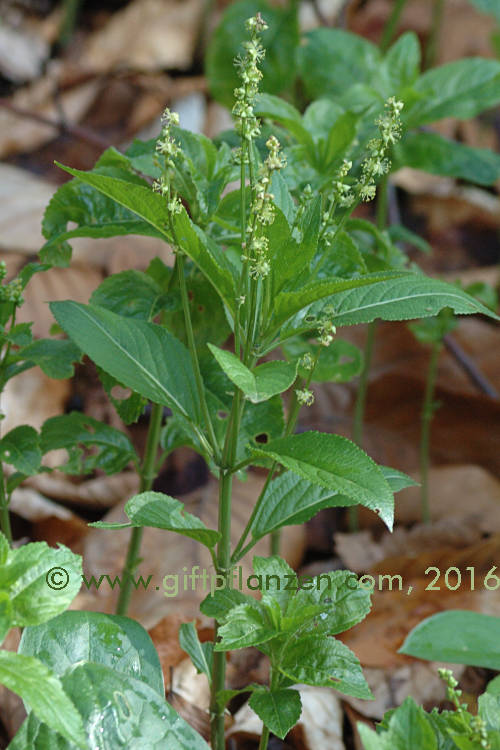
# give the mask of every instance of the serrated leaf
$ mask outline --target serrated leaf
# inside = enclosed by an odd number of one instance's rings
[[[95,612],[77,611],[67,611],[43,624],[25,629],[20,642],[19,653],[29,656],[36,656],[50,669],[60,677],[77,663],[88,661],[107,666],[124,675],[143,681],[160,695],[164,696],[164,685],[162,671],[157,652],[147,632],[138,622],[126,617]]]
[[[253,692],[248,704],[273,734],[283,739],[300,718],[302,707],[300,694],[297,690],[289,689],[267,690],[260,689]]]
[[[413,88],[418,97],[407,109],[403,110],[403,122],[408,127],[416,127],[449,117],[460,119],[467,119],[475,116],[484,110],[492,107],[500,101],[500,61],[476,57],[469,57],[445,64],[427,71],[414,83]]]
[[[67,301],[51,303],[51,310],[61,326],[75,342],[96,364],[123,384],[152,401],[169,407],[194,422],[199,423],[199,410],[195,382],[188,351],[183,345],[163,328],[152,323],[122,317],[102,308]]]
[[[311,431],[272,441],[258,449],[254,449],[254,453],[272,458],[301,477],[328,490],[343,494],[356,502],[378,512],[384,522],[391,530],[393,521],[394,504],[392,492],[379,467],[360,449],[353,443],[344,437]]]
[[[229,378],[245,395],[253,403],[266,401],[273,396],[281,393],[289,388],[296,378],[296,369],[295,365],[281,361],[267,362],[256,367],[251,370],[245,366],[237,356],[231,352],[221,349],[211,344],[207,345],[220,366]]]
[[[82,563],[81,558],[62,545],[56,549],[50,547],[44,542],[35,542],[9,551],[5,562],[0,568],[0,589],[8,593],[12,606],[12,626],[22,627],[41,624],[65,610],[76,596],[81,586]]]
[[[32,475],[37,473],[40,467],[42,456],[40,448],[40,437],[37,432],[33,427],[27,425],[23,425],[12,429],[0,440],[0,458],[5,462],[15,467],[16,470],[26,475]]]
[[[123,675],[106,666],[84,662],[70,669],[62,679],[63,686],[82,716],[88,744],[83,747],[100,748],[112,748],[118,750],[164,750],[166,746],[170,750],[210,750],[200,734],[185,722],[168,702],[147,684],[131,677],[124,680]],[[61,742],[58,737],[30,715],[17,736],[9,746],[9,750],[59,750],[75,750],[72,742]]]
[[[266,612],[262,606],[257,602],[257,606],[253,603],[243,603],[231,609],[227,614],[224,624],[218,628],[217,634],[221,639],[215,644],[214,651],[220,651],[234,650],[251,646],[257,646],[277,636],[278,632],[269,621]]]
[[[20,361],[28,361],[40,367],[48,377],[56,379],[65,379],[73,377],[74,373],[74,364],[79,362],[83,354],[74,343],[65,339],[40,339],[24,347],[20,352],[16,353],[16,359]]]
[[[418,486],[419,483],[403,472],[386,466],[378,465],[390,487],[393,492],[397,492],[408,487],[414,486]]]
[[[261,93],[256,96],[254,107],[254,111],[257,116],[270,119],[286,127],[299,143],[312,147],[313,141],[308,129],[302,124],[302,117],[299,111],[291,104],[280,97],[265,93]]]
[[[189,655],[198,672],[205,674],[210,684],[212,680],[213,650],[213,643],[209,642],[201,643],[194,623],[184,623],[180,626],[179,633],[179,644],[184,651]]]
[[[44,722],[50,727],[78,747],[87,750],[88,746],[85,737],[82,719],[74,704],[65,692],[60,680],[47,667],[34,657],[17,654],[0,649],[0,684],[4,685],[18,695],[29,705],[40,721]]]
[[[409,132],[404,139],[394,147],[395,168],[406,166],[425,171],[434,174],[458,178],[482,185],[491,185],[500,178],[500,156],[490,149],[474,148],[458,142],[445,138],[437,133],[419,132]]]
[[[438,745],[436,737],[427,717],[422,707],[418,706],[412,698],[406,698],[402,705],[393,711],[386,731],[376,732],[368,728],[366,724],[358,723],[357,727],[366,750],[411,750],[418,748],[422,750],[438,750]]]
[[[455,610],[432,615],[421,622],[409,633],[398,652],[426,660],[462,664],[500,670],[500,618],[472,611]],[[496,582],[500,586],[500,577],[492,578],[490,582],[493,590]]]
[[[217,589],[213,594],[209,594],[203,601],[200,606],[200,611],[205,615],[220,622],[223,622],[232,608],[248,602],[249,597],[245,595],[237,589],[225,588],[223,589]]]
[[[101,307],[128,318],[150,321],[158,311],[158,304],[162,296],[162,290],[150,276],[145,273],[132,269],[108,276],[91,295],[90,304]]]
[[[263,604],[268,606],[271,617],[277,611],[279,621],[275,623],[276,627],[280,627],[281,615],[276,609],[273,603],[278,603],[280,612],[284,612],[291,597],[296,587],[296,575],[292,568],[281,558],[277,556],[263,557],[254,555],[253,562],[254,575],[257,576],[261,593],[261,600]],[[289,585],[293,582],[293,586]]]
[[[412,30],[401,35],[394,44],[390,47],[385,56],[384,61],[384,65],[387,72],[387,84],[388,92],[396,93],[406,87],[411,86],[418,77],[419,73],[421,57],[419,38]]]
[[[359,661],[348,647],[334,638],[311,634],[293,639],[284,650],[283,659],[278,665],[279,670],[294,682],[320,686],[332,687],[346,694],[363,699],[369,699],[373,697],[363,675]]]
[[[44,454],[52,450],[65,449],[68,454],[68,461],[58,468],[70,474],[90,473],[98,467],[108,474],[120,472],[131,462],[138,463],[138,458],[133,446],[128,437],[121,431],[92,418],[80,412],[74,412],[50,418],[43,425],[40,438],[41,449]],[[97,452],[84,455],[89,448],[97,448]]]
[[[131,522],[127,524],[97,522],[91,525],[101,528],[121,528],[129,526],[159,528],[172,531],[194,539],[210,548],[214,547],[220,537],[219,531],[208,529],[200,519],[193,515],[184,511],[184,504],[168,495],[158,492],[149,491],[141,493],[131,498],[125,505],[125,511]]]
[[[2,644],[8,632],[12,626],[12,606],[9,595],[6,591],[0,591],[0,645]]]
[[[126,425],[136,422],[144,412],[147,401],[142,395],[129,389],[125,389],[125,394],[123,398],[118,398],[116,391],[116,386],[123,390],[123,386],[117,380],[100,368],[97,368],[99,377],[109,399],[115,408],[120,417]]]

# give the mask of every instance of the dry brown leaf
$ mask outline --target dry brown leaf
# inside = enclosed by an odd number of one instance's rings
[[[64,412],[64,407],[70,392],[69,381],[52,380],[38,368],[32,368],[11,379],[7,384],[2,395],[2,410],[5,415],[5,419],[2,423],[2,430],[4,434],[16,426],[27,424],[39,430],[46,419]]]
[[[209,591],[204,591],[201,582],[193,591],[190,576],[192,566],[196,565],[212,574],[213,566],[208,550],[194,541],[180,535],[153,528],[145,528],[141,553],[142,559],[138,573],[146,579],[151,575],[151,583],[146,591],[141,587],[133,594],[130,614],[147,627],[152,627],[167,615],[177,611],[191,618],[198,613],[199,604]],[[130,529],[110,531],[95,528],[86,537],[83,557],[86,574],[98,576],[107,574],[113,577],[121,573],[126,553]],[[244,527],[264,481],[263,477],[252,474],[246,483],[235,481],[232,510],[232,540],[234,545]],[[181,497],[187,511],[199,516],[209,528],[217,528],[217,485],[211,480],[207,485],[196,491]],[[304,548],[304,527],[294,526],[285,529],[282,538],[282,554],[293,568],[300,563]],[[113,611],[119,590],[111,591],[109,586],[104,586],[92,595],[96,604],[91,608]],[[262,540],[241,563],[241,572],[243,583],[251,573],[251,559],[254,554],[269,555],[269,540]],[[111,511],[103,520],[116,522],[126,520],[122,503]]]
[[[17,695],[9,690],[4,686],[0,684],[0,713],[3,724],[10,738],[16,734],[19,728],[26,717],[26,712],[21,698]],[[18,648],[21,634],[19,628],[13,628],[8,633],[5,640],[2,645],[2,649],[10,651],[16,652]]]
[[[4,77],[18,84],[27,82],[40,75],[44,63],[48,57],[50,49],[46,41],[38,35],[26,28],[15,28],[3,23],[0,27],[0,71]]]
[[[136,472],[125,471],[115,475],[96,477],[76,484],[65,475],[59,472],[54,472],[50,474],[40,474],[26,479],[23,485],[35,488],[41,493],[51,498],[97,510],[110,508],[125,500],[137,492],[139,488],[139,480]]]
[[[102,73],[118,68],[133,69],[143,71],[155,71],[161,69],[188,69],[192,62],[203,6],[202,0],[134,0],[123,9],[113,14],[104,28],[97,31],[91,36],[79,61],[82,70]]]
[[[310,750],[326,749],[331,750],[346,750],[343,741],[343,713],[340,700],[333,690],[305,685],[300,685],[295,687],[299,690],[302,704],[302,712],[298,724],[293,728],[287,741],[298,747]]]

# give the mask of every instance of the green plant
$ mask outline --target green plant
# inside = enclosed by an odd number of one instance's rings
[[[294,113],[290,121],[304,148],[289,149],[287,168],[277,135],[261,130],[254,108],[261,71],[263,18],[250,18],[244,57],[236,61],[241,83],[236,89],[234,154],[226,141],[219,144],[179,129],[175,116],[167,110],[158,142],[135,143],[124,155],[110,148],[89,173],[64,167],[75,179],[58,190],[45,215],[42,258],[53,263],[68,263],[71,251],[66,241],[80,235],[144,234],[163,239],[176,251],[173,271],[156,260],[145,273],[128,272],[126,277],[108,279],[109,288],[85,305],[68,300],[50,305],[59,325],[111,380],[131,390],[133,394],[172,411],[159,439],[165,452],[186,444],[202,455],[219,483],[219,528],[208,529],[197,516],[184,512],[181,502],[160,492],[142,491],[124,507],[134,531],[148,525],[186,535],[209,548],[220,590],[205,600],[201,610],[217,620],[214,644],[199,644],[193,626],[181,630],[182,644],[211,683],[211,737],[213,750],[224,748],[224,706],[231,697],[225,686],[225,651],[253,644],[269,656],[272,667],[270,688],[247,686],[252,706],[265,722],[260,750],[266,749],[270,730],[282,735],[295,723],[300,708],[294,682],[332,686],[363,698],[371,697],[356,657],[333,637],[366,616],[369,597],[355,584],[356,577],[345,571],[328,575],[329,592],[304,587],[291,593],[280,585],[293,574],[280,557],[254,558],[254,573],[267,581],[259,602],[231,588],[232,570],[257,541],[288,525],[305,522],[323,507],[365,505],[393,528],[393,493],[412,482],[405,474],[376,465],[357,445],[340,436],[316,432],[294,433],[299,409],[313,400],[312,381],[351,376],[358,352],[334,339],[337,327],[383,319],[389,320],[431,316],[450,306],[458,313],[494,313],[460,289],[393,264],[392,257],[403,257],[386,234],[349,216],[360,199],[373,197],[377,178],[386,171],[386,145],[398,136],[401,105],[391,97],[378,122],[379,136],[360,146],[355,167],[349,164],[353,138],[351,114],[337,119],[327,146],[313,132],[323,132],[331,110],[316,107],[303,117]],[[252,465],[268,468],[268,478],[237,544],[231,545],[232,482]],[[322,174],[322,190],[298,199],[303,157],[320,160],[326,147],[328,170]],[[381,253],[361,252],[349,232],[373,239]],[[238,176],[239,188],[222,197],[225,187]],[[262,360],[281,348],[286,359]],[[291,390],[286,419],[283,394]],[[347,366],[340,360],[346,351],[352,354]],[[273,106],[288,107],[276,99],[268,99]],[[124,525],[98,523],[107,529]]]

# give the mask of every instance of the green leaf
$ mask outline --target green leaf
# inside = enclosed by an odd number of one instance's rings
[[[0,568],[0,590],[8,593],[12,606],[12,626],[24,627],[43,623],[67,609],[81,588],[82,563],[81,558],[62,545],[56,549],[50,547],[44,542],[35,542],[9,551],[5,562]]]
[[[268,609],[271,617],[275,623],[276,628],[281,627],[281,615],[276,608],[276,603],[281,613],[285,612],[287,606],[294,592],[294,587],[287,587],[287,584],[293,582],[296,589],[296,575],[292,568],[280,557],[275,555],[268,557],[254,556],[253,561],[253,569],[259,583],[259,589],[262,593],[261,601]]]
[[[135,270],[127,270],[107,277],[92,294],[90,301],[92,305],[101,307],[128,318],[150,321],[158,312],[159,303],[163,293],[161,287],[146,273]]]
[[[138,393],[124,388],[117,380],[100,368],[97,368],[99,377],[111,403],[112,403],[123,422],[127,425],[136,422],[143,413],[146,406],[147,400]],[[117,391],[117,387],[121,390],[125,390],[125,394],[122,398],[118,397]]]
[[[209,594],[203,601],[200,606],[200,611],[205,615],[220,622],[224,622],[230,611],[237,606],[248,602],[248,597],[237,589],[225,588],[223,589],[217,589],[213,594]]]
[[[194,622],[184,623],[180,626],[179,633],[179,643],[181,647],[190,657],[198,672],[206,675],[210,684],[212,679],[213,653],[213,643],[209,642],[200,643]]]
[[[328,301],[336,308],[332,319],[333,325],[340,326],[371,322],[377,318],[385,320],[407,320],[435,315],[443,308],[450,307],[458,314],[472,314],[479,313],[498,319],[488,308],[454,285],[414,273],[406,273],[397,277],[375,282],[370,285],[341,291]]]
[[[294,682],[320,686],[332,687],[346,694],[363,699],[369,699],[374,698],[365,680],[358,660],[349,648],[339,641],[333,638],[311,634],[296,638],[284,650],[283,659],[278,665],[279,670]]]
[[[493,15],[496,19],[496,20],[500,22],[500,5],[497,0],[470,0],[479,10],[485,13]]]
[[[418,486],[418,483],[409,476],[402,472],[392,468],[379,465],[379,467],[383,474],[392,491],[397,492],[408,487],[414,486]]]
[[[97,468],[101,469],[108,474],[120,472],[131,462],[138,463],[138,458],[133,446],[128,437],[121,431],[92,418],[80,412],[73,413],[53,417],[45,421],[41,433],[41,447],[44,454],[56,449],[66,449],[68,456],[68,461],[57,468],[72,475],[91,473]],[[90,447],[97,448],[97,452],[87,453]]]
[[[301,219],[300,224],[302,238],[300,242],[293,238],[291,229],[286,218],[279,209],[275,209],[275,215],[273,223],[267,228],[267,236],[269,240],[271,268],[272,266],[273,294],[277,294],[288,282],[294,283],[296,278],[300,276],[301,272],[307,269],[317,250],[321,216],[321,198],[319,196],[310,201]]]
[[[257,116],[270,119],[286,127],[299,143],[312,147],[313,141],[308,129],[303,125],[300,113],[294,106],[283,99],[279,97],[268,94],[257,94],[254,106],[254,111]]]
[[[355,376],[360,374],[363,366],[363,356],[361,350],[349,341],[337,338],[327,347],[321,347],[321,352],[312,377],[312,382],[348,382]],[[296,359],[302,356],[307,352],[314,358],[317,353],[319,346],[310,343],[307,339],[296,337],[284,343],[283,349],[288,359]],[[309,371],[304,368],[299,362],[298,372],[301,377],[307,377]]]
[[[225,623],[217,629],[217,633],[221,640],[215,644],[214,651],[220,651],[234,650],[253,646],[257,646],[277,636],[278,632],[269,621],[266,610],[257,602],[246,602],[231,609],[227,614]]]
[[[347,91],[353,84],[370,83],[381,62],[381,54],[376,46],[359,35],[338,29],[327,29],[321,28],[305,34],[305,42],[298,50],[298,69],[307,94],[310,99],[317,99],[324,96],[338,97]]]
[[[409,697],[392,713],[387,731],[378,733],[368,728],[366,724],[359,722],[357,727],[366,750],[417,750],[438,750],[438,744],[434,732],[422,707],[418,706],[413,699]]]
[[[209,43],[206,59],[206,72],[210,90],[215,99],[230,108],[234,102],[234,89],[241,84],[233,63],[234,58],[243,53],[242,43],[248,40],[248,33],[245,28],[245,21],[260,11],[269,28],[262,34],[261,42],[267,52],[260,66],[263,73],[261,88],[268,93],[277,94],[290,87],[295,77],[295,51],[299,43],[299,36],[296,10],[293,6],[284,9],[273,7],[263,0],[241,0],[228,5],[218,26]]]
[[[67,611],[43,624],[25,629],[20,642],[19,653],[29,656],[36,656],[57,675],[61,677],[73,666],[81,662],[87,661],[110,667],[126,676],[141,680],[147,684],[160,695],[164,696],[164,687],[162,671],[157,652],[146,630],[137,622],[129,618],[97,612],[75,611]]]
[[[14,466],[16,470],[26,475],[30,475],[35,474],[39,471],[42,455],[40,448],[40,439],[36,430],[32,426],[23,425],[10,430],[0,441],[0,456],[2,461]]]
[[[380,469],[365,453],[349,440],[341,436],[311,431],[272,441],[258,449],[253,449],[256,454],[270,457],[305,479],[328,490],[341,493],[358,503],[364,505],[378,513],[388,528],[392,528],[394,507],[392,492]]]
[[[302,707],[300,694],[297,690],[289,689],[268,690],[262,689],[253,692],[249,702],[249,706],[262,720],[265,726],[269,728],[271,732],[283,740],[292,727],[297,723],[300,718]]]
[[[220,537],[219,531],[208,529],[202,521],[195,516],[184,511],[184,504],[168,495],[158,492],[148,491],[134,496],[125,504],[125,511],[131,522],[127,524],[97,522],[91,525],[100,528],[121,528],[129,526],[159,528],[172,531],[194,539],[210,548],[214,547]]]
[[[118,750],[169,750],[209,750],[208,746],[199,734],[184,721],[168,702],[144,682],[130,677],[124,680],[123,675],[106,666],[84,662],[75,666],[62,677],[63,686],[82,716],[88,744],[82,747],[97,748],[112,748]],[[60,742],[58,737],[37,722],[33,716],[29,716],[18,735],[9,746],[9,750],[59,750],[75,750],[72,743]]]
[[[420,44],[417,36],[413,31],[402,34],[386,53],[384,60],[388,81],[388,93],[395,94],[405,87],[411,86],[418,77],[419,73],[421,56],[420,51]]]
[[[474,148],[443,137],[437,133],[425,132],[410,132],[394,149],[395,168],[407,166],[434,174],[458,178],[482,185],[491,185],[500,178],[500,156],[489,149]]]
[[[82,354],[80,350],[70,341],[65,339],[40,339],[28,345],[16,354],[17,361],[28,361],[40,367],[48,377],[56,379],[66,379],[71,378],[74,374],[74,364],[80,361]]]
[[[427,618],[417,625],[408,635],[399,652],[427,660],[461,664],[500,670],[500,618],[471,611],[454,610],[442,612]],[[494,571],[489,582],[493,589],[500,586],[500,577],[494,578],[494,573],[499,571]]]
[[[318,486],[305,479],[299,477],[290,470],[271,480],[266,492],[258,504],[250,529],[253,539],[257,540],[284,526],[301,524],[311,519],[320,510],[327,507],[344,507],[346,498],[336,491],[329,490]]]
[[[8,632],[12,626],[12,606],[9,595],[6,591],[0,591],[0,645],[2,644]]]
[[[496,105],[500,100],[500,61],[475,57],[468,57],[432,69],[423,74],[415,83],[413,88],[418,98],[403,111],[403,121],[406,127],[414,127],[434,122],[447,117],[462,119],[472,118],[481,112]]]
[[[0,682],[21,697],[31,708],[38,718],[75,745],[85,750],[88,746],[85,737],[82,719],[70,698],[65,692],[60,680],[47,667],[34,657],[17,654],[0,649]]]
[[[153,402],[168,406],[193,422],[199,422],[198,398],[189,353],[183,345],[163,328],[155,324],[123,317],[102,308],[83,305],[72,301],[51,303],[51,309],[59,324],[83,351],[100,367],[125,386],[139,393]]]
[[[296,378],[296,366],[282,361],[272,361],[259,365],[252,370],[246,367],[235,354],[209,344],[207,345],[220,366],[229,378],[245,395],[253,403],[266,401],[273,396],[281,393],[289,388]]]

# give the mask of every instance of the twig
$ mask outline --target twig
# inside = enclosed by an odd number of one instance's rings
[[[498,399],[499,395],[494,387],[475,364],[471,357],[469,357],[455,339],[448,333],[444,338],[444,343],[446,348],[452,355],[468,376],[473,384],[481,391],[485,394],[494,399]]]
[[[53,128],[61,134],[66,134],[104,150],[109,147],[109,142],[98,134],[81,126],[61,121],[55,121],[45,116],[17,106],[5,98],[0,98],[0,107],[8,110],[19,117],[28,119]]]

